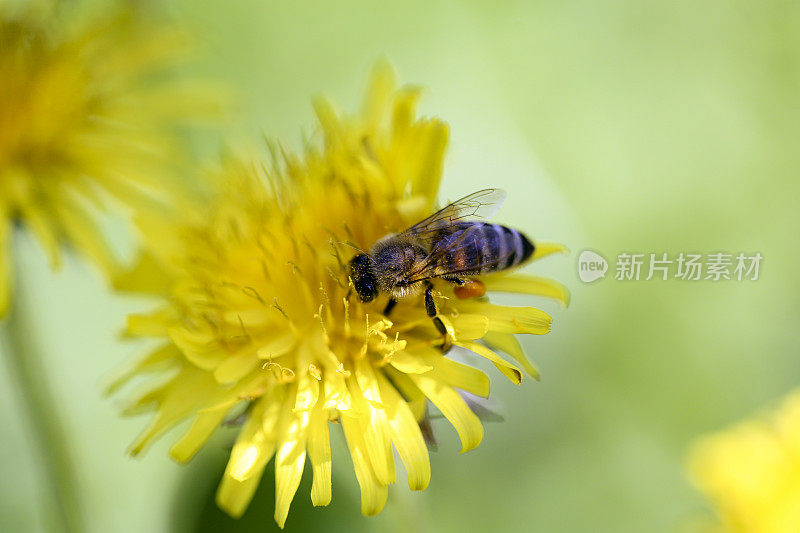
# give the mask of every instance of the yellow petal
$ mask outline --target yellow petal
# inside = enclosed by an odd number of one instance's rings
[[[166,306],[147,314],[132,314],[127,317],[127,325],[123,335],[133,337],[145,336],[152,337],[162,337],[167,336],[169,327],[174,324],[178,317],[175,308],[171,306]]]
[[[404,373],[411,374],[420,374],[430,371],[433,367],[425,362],[423,359],[413,356],[410,352],[402,351],[393,355],[390,360],[390,364],[395,368]]]
[[[363,402],[370,416],[363,421],[364,438],[368,455],[379,483],[386,485],[395,482],[395,471],[390,441],[386,431],[388,424],[384,410],[380,400],[377,382],[370,363],[364,358],[360,358],[355,365],[355,379],[348,379],[350,391],[355,403]]]
[[[509,355],[522,366],[524,370],[536,380],[540,380],[540,374],[537,368],[529,361],[516,338],[513,334],[508,334],[493,332],[489,332],[481,339],[491,347],[503,351]]]
[[[461,342],[456,344],[473,352],[491,361],[494,365],[499,370],[515,384],[519,385],[523,377],[520,370],[510,363],[506,361],[482,344],[471,342]]]
[[[152,254],[148,252],[142,252],[138,257],[134,265],[118,273],[112,281],[114,288],[118,290],[159,295],[167,295],[173,279],[166,272],[165,266],[158,262]]]
[[[246,330],[251,328],[266,329],[270,329],[274,330],[274,313],[270,313],[268,309],[263,307],[257,308],[240,308],[222,313],[223,320],[228,324],[230,324],[237,328],[245,328]],[[281,329],[273,332],[273,335],[285,330]]]
[[[408,136],[415,119],[416,110],[420,96],[420,90],[417,88],[403,88],[396,93],[392,114],[392,127],[393,139],[396,144],[406,140]],[[430,197],[425,195],[426,200]]]
[[[224,476],[217,490],[216,499],[216,503],[221,509],[234,518],[239,518],[247,508],[255,493],[260,483],[266,461],[262,467],[250,477],[243,480],[239,480],[228,476]]]
[[[174,378],[164,385],[153,390],[134,401],[128,412],[135,412],[135,408],[144,406],[152,402],[158,402],[158,411],[155,417],[133,442],[129,448],[128,453],[134,456],[139,455],[151,444],[153,440],[193,411],[215,386],[209,374],[187,364]]]
[[[569,306],[570,296],[569,290],[563,285],[553,280],[546,278],[515,273],[502,276],[489,276],[481,279],[489,292],[505,292],[527,294],[537,296],[542,296],[556,299],[563,303],[565,306]]]
[[[178,462],[183,463],[188,462],[202,447],[221,424],[227,415],[228,410],[218,410],[208,412],[198,413],[195,419],[192,423],[189,429],[179,441],[174,444],[170,450],[170,456]]]
[[[251,350],[243,350],[242,352],[232,355],[220,363],[218,367],[214,370],[214,377],[218,383],[224,384],[234,382],[239,380],[245,376],[258,366],[261,362]]]
[[[414,416],[417,421],[421,421],[425,414],[427,405],[427,399],[417,385],[405,374],[396,370],[391,367],[384,367],[384,371],[391,380],[392,384],[396,387],[403,397],[407,399],[408,405]]]
[[[331,480],[332,464],[329,431],[328,411],[317,406],[312,410],[308,433],[308,453],[313,471],[313,480],[311,492],[311,498],[314,506],[322,506],[330,504],[332,493],[332,485]]]
[[[45,251],[52,269],[56,269],[60,266],[61,260],[60,248],[58,240],[58,236],[55,231],[58,226],[51,218],[48,213],[39,208],[38,204],[31,202],[24,202],[20,206],[25,223],[39,241]]]
[[[170,456],[175,460],[182,463],[190,460],[208,440],[224,419],[232,408],[255,390],[263,386],[263,376],[255,376],[251,379],[242,382],[231,388],[217,388],[205,402],[202,408],[198,409],[195,419],[187,432],[173,446],[170,450]]]
[[[147,353],[138,360],[133,362],[122,368],[113,374],[106,380],[106,384],[103,388],[103,394],[108,395],[112,394],[131,379],[134,375],[157,370],[168,367],[172,363],[177,363],[180,353],[172,343],[167,343],[154,350]]]
[[[327,140],[341,139],[343,128],[342,124],[332,104],[326,99],[322,97],[318,97],[314,99],[313,106],[318,120]]]
[[[175,229],[180,225],[170,217],[147,213],[146,215],[139,214],[133,219],[139,233],[148,244],[148,250],[138,257],[133,268],[133,276],[130,287],[125,285],[126,278],[124,273],[120,274],[119,283],[123,284],[121,290],[152,292],[162,294],[160,284],[165,281],[168,286],[171,280],[160,280],[152,287],[148,287],[150,280],[145,279],[152,274],[157,274],[160,269],[168,269],[174,262],[174,258],[183,256],[187,250],[187,244],[180,231]],[[200,214],[195,212],[195,206],[193,205],[181,211],[182,222],[200,219]],[[137,286],[135,282],[140,279],[137,270],[141,266],[142,280],[146,282],[141,286]]]
[[[459,306],[466,314],[479,314],[487,317],[489,321],[488,327],[490,331],[505,333],[516,333],[545,334],[549,332],[552,319],[547,313],[536,308],[530,307],[513,307],[496,305],[484,302],[470,301],[465,301]]]
[[[408,159],[415,164],[416,168],[411,181],[411,195],[421,194],[429,198],[434,199],[438,190],[441,179],[444,156],[449,139],[449,128],[445,123],[437,120],[419,120],[419,139],[413,158]]]
[[[453,388],[426,375],[410,375],[409,377],[442,413],[454,427],[458,433],[462,443],[462,453],[472,449],[479,445],[483,435],[483,428],[478,418],[469,408],[462,398]]]
[[[369,131],[373,131],[378,128],[385,112],[388,107],[389,100],[395,87],[395,74],[393,69],[389,62],[385,59],[380,59],[376,63],[373,69],[371,78],[367,90],[362,111],[362,116],[365,122],[364,127]]]
[[[152,69],[172,65],[189,51],[191,44],[185,33],[173,28],[154,28],[151,34],[143,36],[137,40],[136,46],[122,46],[105,52],[98,63],[97,68],[103,69],[104,74],[114,80],[119,77],[137,74],[141,71],[148,71]],[[109,25],[109,31],[120,31],[127,23],[122,16]]]
[[[556,243],[552,243],[534,242],[535,250],[530,260],[536,260],[554,253],[569,253],[569,249],[564,245]]]
[[[449,317],[453,324],[455,339],[460,340],[474,340],[483,337],[487,331],[489,326],[489,320],[484,316],[473,314],[461,314]]]
[[[457,362],[442,354],[436,350],[431,349],[426,351],[425,360],[433,366],[433,371],[430,375],[436,379],[441,381],[449,385],[465,390],[481,397],[488,398],[490,391],[490,382],[488,376],[479,369]]]
[[[350,409],[349,402],[349,394],[346,387],[344,375],[335,369],[326,368],[323,379],[324,387],[325,402],[323,406],[326,409],[338,409],[345,411]]]
[[[82,208],[74,204],[66,195],[62,195],[53,206],[62,224],[62,228],[71,243],[79,250],[91,259],[109,279],[113,279],[117,270],[115,261],[102,235],[97,229],[97,225],[86,213]]]
[[[298,390],[294,407],[294,411],[306,411],[310,410],[316,405],[319,398],[320,388],[320,383],[312,374],[306,373],[300,379],[298,385]]]
[[[364,429],[360,418],[342,416],[341,421],[348,446],[352,459],[357,479],[361,490],[362,514],[369,516],[379,514],[385,505],[388,494],[387,486],[380,483],[375,475],[366,447],[364,436]]]
[[[278,435],[282,432],[281,415],[284,404],[283,397],[284,391],[274,387],[269,389],[265,395],[255,403],[249,414],[248,419],[240,431],[231,453],[222,481],[217,491],[216,500],[218,506],[235,518],[240,517],[245,511],[257,488],[265,467],[275,452]]]
[[[265,466],[274,453],[275,442],[264,435],[262,419],[266,405],[265,401],[259,401],[253,408],[235,443],[222,480],[218,488],[216,496],[216,504],[235,519],[243,514],[250,502],[260,482]],[[241,475],[246,472],[247,476]]]
[[[430,482],[431,472],[428,450],[416,419],[406,403],[400,396],[394,387],[382,374],[378,372],[378,380],[381,397],[386,408],[390,437],[406,469],[409,487],[412,490],[424,490]]]
[[[283,528],[293,499],[299,486],[306,458],[306,432],[310,415],[307,411],[295,415],[286,413],[289,419],[276,453],[275,473],[276,477],[275,504],[274,518],[278,525]],[[285,412],[292,407],[289,405],[294,403],[290,397],[284,407]]]
[[[430,199],[420,195],[400,199],[395,205],[395,208],[401,216],[402,220],[406,221],[410,225],[427,216],[430,204]]]
[[[168,332],[169,336],[175,344],[189,361],[201,369],[206,370],[213,370],[230,355],[221,348],[215,336],[207,332],[201,331],[191,331],[181,327],[169,327]]]
[[[265,384],[270,378],[267,374],[258,372],[252,375],[247,379],[241,381],[231,388],[217,388],[217,393],[209,397],[198,409],[198,413],[209,412],[223,410],[228,410],[238,403],[244,400],[253,400],[260,397],[264,394]]]
[[[226,469],[226,474],[239,481],[249,478],[261,470],[271,458],[275,450],[280,433],[281,435],[283,422],[282,411],[283,402],[277,391],[271,390],[260,399],[256,401],[248,416],[248,420],[242,429],[232,450]]]
[[[290,351],[294,345],[297,339],[294,332],[287,328],[277,333],[271,338],[267,340],[259,341],[258,357],[265,359],[270,359],[284,354]]]

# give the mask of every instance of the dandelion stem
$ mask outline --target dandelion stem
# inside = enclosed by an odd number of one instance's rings
[[[8,365],[12,380],[17,387],[23,408],[40,453],[43,469],[55,509],[58,513],[57,520],[66,532],[83,531],[75,469],[71,457],[67,435],[59,417],[59,410],[46,382],[46,374],[36,349],[29,340],[29,335],[25,323],[25,312],[22,299],[17,297],[2,328],[2,350]],[[17,269],[17,277],[24,273],[24,269]]]

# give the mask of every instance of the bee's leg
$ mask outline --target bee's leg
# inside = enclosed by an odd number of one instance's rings
[[[452,345],[450,337],[444,324],[442,320],[437,316],[432,319],[435,326],[437,330],[441,333],[443,337],[443,341],[441,347],[442,353],[448,352]]]
[[[397,303],[397,300],[393,297],[389,299],[389,300],[383,311],[383,315],[388,318],[389,315]]]
[[[463,279],[458,277],[450,276],[444,276],[441,278],[448,282],[455,284],[457,286],[461,286],[465,284],[466,280]]]
[[[438,310],[432,294],[433,285],[427,280],[425,284],[426,288],[424,296],[426,311],[429,317],[431,317],[434,324],[438,332],[443,335],[444,339],[442,346],[442,351],[444,352],[448,351],[451,345],[447,330],[442,320],[438,316]]]
[[[437,307],[432,294],[433,285],[430,281],[426,281],[425,284],[426,290],[425,288],[424,298],[426,311],[429,317],[435,318],[438,313]]]

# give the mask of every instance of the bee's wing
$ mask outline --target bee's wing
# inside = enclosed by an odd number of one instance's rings
[[[430,248],[434,247],[435,242],[448,227],[453,225],[457,222],[470,218],[489,218],[495,214],[502,204],[506,197],[506,191],[499,189],[483,189],[462,198],[448,205],[427,218],[417,223],[400,233],[399,237],[405,237],[425,244]]]

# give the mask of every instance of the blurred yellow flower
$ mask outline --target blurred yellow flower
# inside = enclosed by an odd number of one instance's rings
[[[54,268],[60,264],[60,241],[65,240],[96,263],[105,274],[112,275],[117,267],[97,222],[95,212],[107,208],[107,197],[114,197],[121,205],[146,207],[165,194],[166,177],[176,158],[175,123],[200,109],[204,89],[164,79],[163,70],[186,52],[186,40],[178,31],[155,27],[153,21],[142,21],[130,10],[134,3],[114,4],[106,16],[89,21],[63,6],[63,13],[48,2],[10,2],[0,4],[0,317],[7,311],[12,293],[11,228],[19,222],[37,236]]]
[[[800,390],[788,396],[777,410],[765,416],[745,421],[727,430],[705,437],[694,446],[689,457],[690,474],[697,486],[708,496],[719,515],[720,523],[714,529],[722,531],[748,532],[795,533],[800,530]]]
[[[186,417],[194,419],[188,431],[171,449],[172,458],[186,462],[201,448],[220,423],[247,404],[247,420],[239,434],[217,495],[218,505],[237,518],[246,510],[268,462],[274,457],[276,484],[275,521],[283,527],[308,456],[313,469],[312,504],[327,505],[332,498],[329,421],[341,422],[361,490],[363,514],[375,515],[385,506],[388,485],[395,481],[393,446],[405,466],[410,490],[425,490],[431,475],[427,448],[419,423],[425,419],[429,399],[459,432],[463,452],[477,447],[483,436],[482,424],[459,393],[459,389],[487,398],[490,379],[482,372],[441,354],[441,338],[418,297],[400,301],[389,319],[381,315],[386,298],[364,305],[351,294],[344,266],[354,253],[344,240],[366,249],[380,238],[428,215],[434,207],[448,135],[447,126],[439,120],[415,118],[418,89],[395,89],[392,70],[382,63],[375,71],[361,115],[342,119],[327,101],[318,101],[315,107],[324,140],[321,147],[307,146],[303,159],[286,153],[269,168],[249,158],[229,161],[217,178],[222,192],[211,206],[172,233],[153,220],[142,220],[143,232],[149,236],[156,260],[146,260],[121,285],[166,295],[163,305],[151,314],[130,316],[127,331],[130,335],[162,338],[161,346],[123,372],[110,387],[112,391],[133,376],[165,368],[174,372],[166,382],[160,372],[151,388],[130,402],[128,414],[153,409],[156,415],[129,449],[136,456],[164,431]],[[493,306],[487,299],[458,300],[449,284],[441,284],[440,313],[455,344],[485,357],[516,384],[526,371],[536,376],[513,333],[545,334],[552,319],[538,308]],[[484,278],[488,291],[519,292],[568,300],[566,289],[551,280],[507,272]],[[564,249],[558,245],[538,244],[535,258]],[[167,275],[159,278],[157,263],[169,266]],[[510,356],[519,367],[495,353],[501,350]]]

